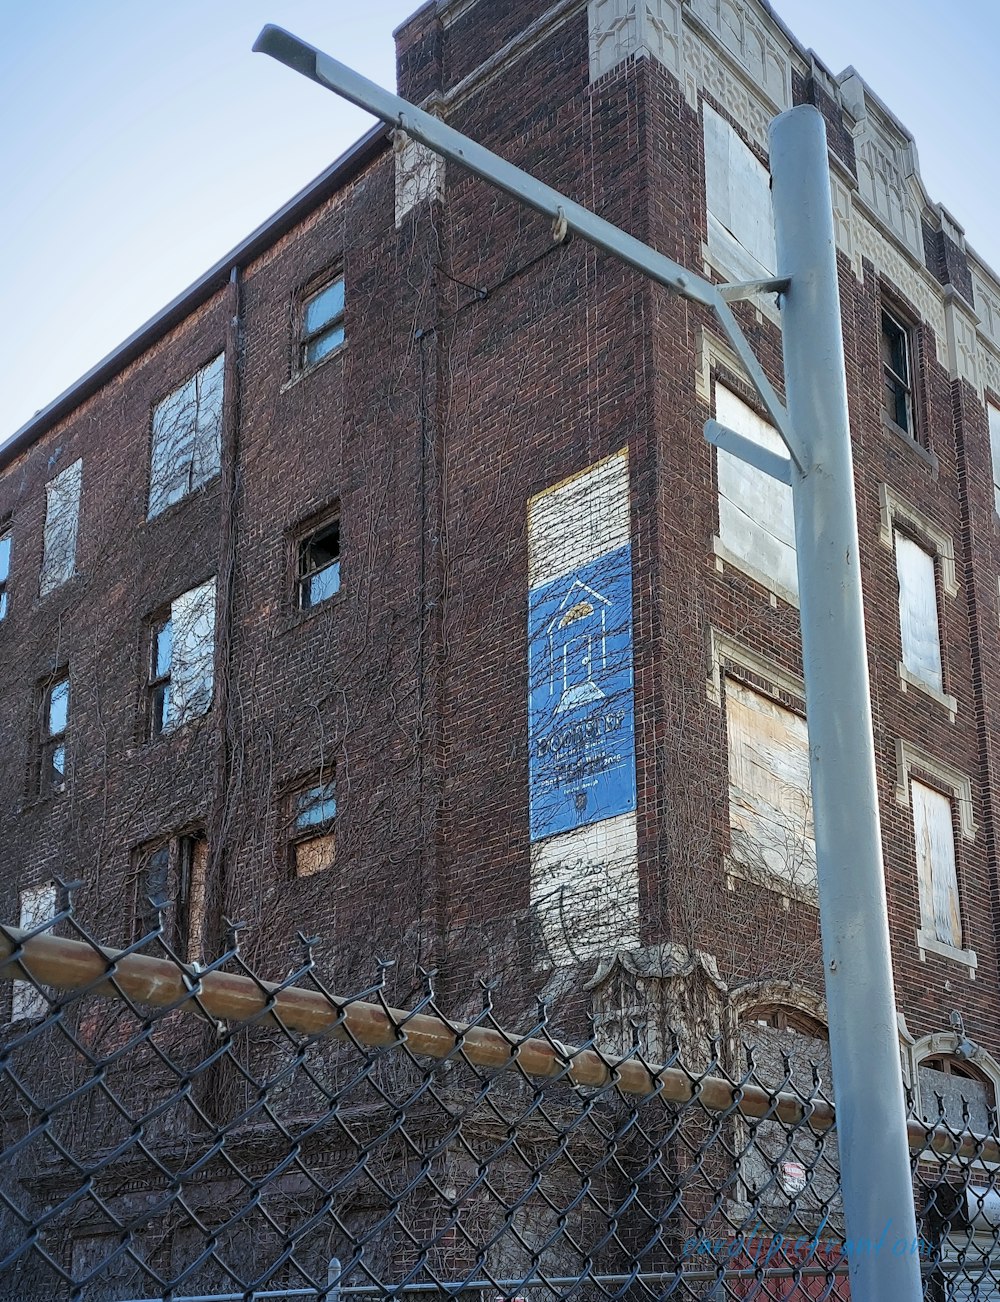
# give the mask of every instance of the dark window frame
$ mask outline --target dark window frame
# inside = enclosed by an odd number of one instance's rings
[[[879,356],[882,375],[882,412],[885,419],[912,441],[918,442],[917,413],[914,379],[914,362],[916,337],[914,324],[893,306],[882,302],[879,308]]]
[[[313,280],[299,292],[296,312],[295,373],[305,373],[314,369],[340,350],[346,342],[346,287],[343,266]],[[334,293],[334,309],[329,315],[321,316],[314,322],[310,322],[310,310],[328,294],[339,289],[339,305]]]
[[[13,549],[13,531],[11,521],[7,519],[0,522],[0,623],[6,619],[9,608],[9,588],[10,562]]]
[[[342,561],[340,520],[339,513],[333,513],[297,536],[295,547],[295,608],[304,613],[315,609],[338,595],[341,588],[341,565]],[[329,589],[317,596],[313,588],[317,581],[329,574],[333,576],[325,586]],[[319,561],[315,553],[325,543],[330,557],[324,561]],[[330,540],[335,538],[335,548],[329,545]]]
[[[164,607],[148,621],[146,639],[146,732],[150,741],[165,734],[173,660],[172,635],[172,607]],[[161,667],[161,642],[165,637],[168,641],[168,657],[165,669]]]
[[[71,695],[70,673],[67,666],[43,680],[38,693],[37,716],[37,793],[40,798],[57,795],[65,791],[67,784],[67,735],[69,726]],[[65,687],[65,700],[61,727],[53,727],[53,698],[56,690]],[[56,757],[61,755],[61,766],[57,766]]]
[[[204,828],[196,826],[137,846],[132,851],[132,943],[136,943],[156,929],[158,913],[163,919],[162,941],[184,962],[200,958],[198,939],[193,933],[196,926],[201,929],[204,922],[204,895],[207,867],[208,843]],[[157,879],[151,880],[154,863]],[[163,907],[158,910],[154,905],[158,899]],[[199,846],[203,857],[198,865]]]

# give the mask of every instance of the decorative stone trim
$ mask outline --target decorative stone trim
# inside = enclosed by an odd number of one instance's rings
[[[803,679],[780,667],[722,631],[711,626],[708,639],[708,672],[706,690],[709,701],[717,706],[722,706],[722,674],[725,667],[731,665],[748,671],[789,696],[805,702],[805,688]]]
[[[959,592],[953,538],[934,523],[887,484],[881,483],[879,487],[880,511],[881,520],[879,538],[881,545],[891,552],[894,548],[894,521],[898,520],[910,526],[915,532],[928,540],[933,546],[939,561],[943,590],[948,596],[955,597]]]
[[[910,769],[914,768],[927,774],[953,793],[958,811],[960,832],[964,840],[971,842],[975,840],[978,830],[974,817],[971,779],[967,775],[901,738],[896,738],[896,757],[897,773],[896,800],[901,806],[910,807]]]

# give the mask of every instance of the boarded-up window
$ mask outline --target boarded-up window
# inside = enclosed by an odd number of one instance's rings
[[[75,567],[82,475],[82,460],[77,459],[46,485],[46,513],[43,543],[43,557],[40,578],[40,594],[44,595],[72,577],[75,571]]]
[[[987,407],[989,422],[989,427],[992,463],[992,473],[995,509],[1000,513],[1000,409],[988,403]]]
[[[918,1067],[920,1110],[923,1119],[933,1125],[943,1121],[957,1130],[971,1130],[983,1134],[993,1133],[993,1116],[995,1101],[992,1086],[974,1076],[966,1065],[947,1057],[936,1057],[921,1062]]]
[[[729,762],[729,797],[732,858],[737,862],[811,890],[815,887],[815,846],[809,775],[808,737],[805,719],[762,694],[727,677],[725,693]]]
[[[937,603],[935,561],[933,556],[904,535],[895,532],[895,548],[898,582],[902,656],[903,665],[910,673],[939,692],[943,690]]]
[[[798,594],[791,488],[720,448],[718,452],[719,520],[720,540],[728,552],[747,567],[791,593]],[[777,431],[731,391],[720,385],[716,385],[716,417],[719,422],[770,451],[788,455]]]
[[[149,518],[154,517],[212,478],[220,469],[223,398],[224,355],[220,354],[157,404],[153,412]]]
[[[57,911],[57,886],[50,882],[37,887],[28,888],[20,892],[20,904],[19,925],[23,930],[33,931],[52,919]],[[12,990],[12,1020],[43,1016],[47,1010],[48,1004],[45,994],[28,981],[15,981]]]
[[[952,804],[951,799],[911,778],[910,795],[913,815],[919,888],[922,931],[939,942],[958,948],[963,945],[958,890]]]
[[[709,249],[734,279],[755,279],[773,275],[776,265],[774,230],[768,171],[728,123],[706,103],[704,107],[704,131]]]
[[[336,797],[334,776],[328,771],[317,775],[294,789],[289,796],[289,817],[292,858],[295,874],[300,877],[311,876],[332,866],[335,855],[335,841]]]

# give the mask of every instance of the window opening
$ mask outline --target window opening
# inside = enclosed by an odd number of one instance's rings
[[[910,331],[884,309],[881,315],[881,350],[884,382],[883,403],[885,413],[893,423],[910,436],[914,436],[911,382]]]
[[[315,365],[341,345],[345,338],[344,320],[345,304],[344,276],[340,275],[328,284],[303,300],[299,354],[299,368],[303,370]]]
[[[300,609],[310,609],[336,594],[340,588],[340,538],[339,521],[317,531],[300,542],[298,552],[298,604]]]

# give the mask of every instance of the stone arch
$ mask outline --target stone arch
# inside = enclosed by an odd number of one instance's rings
[[[972,1129],[982,1131],[990,1128],[989,1113],[996,1110],[1000,1094],[1000,1062],[982,1046],[977,1044],[961,1031],[951,1029],[932,1033],[913,1041],[909,1048],[910,1068],[910,1086],[915,1116],[931,1121],[938,1120],[938,1111],[928,1070],[939,1070],[937,1064],[942,1064],[938,1085],[945,1100],[945,1120],[952,1125],[962,1125],[957,1100],[965,1098],[970,1106],[970,1122]],[[971,1083],[965,1087],[957,1083],[954,1087],[955,1102],[951,1110],[948,1106],[946,1068],[958,1081],[965,1080]]]

